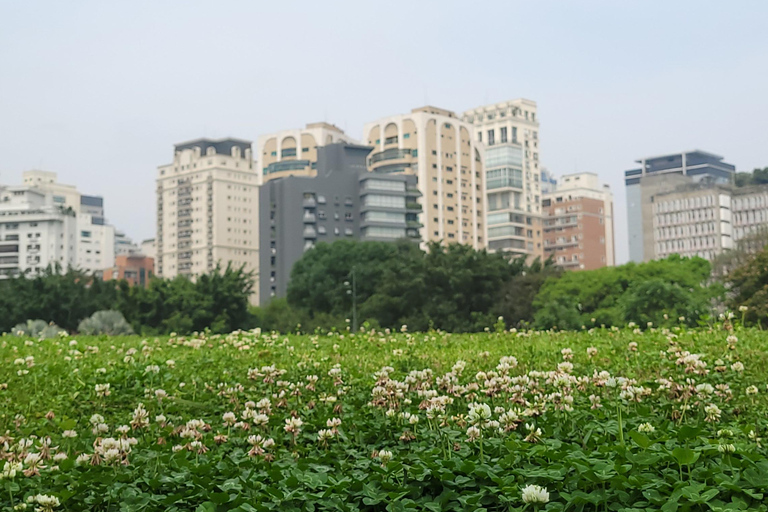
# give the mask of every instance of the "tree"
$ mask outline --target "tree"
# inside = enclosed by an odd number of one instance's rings
[[[768,317],[768,250],[763,249],[734,271],[727,277],[726,281],[729,286],[730,297],[728,303],[733,310],[737,310],[742,306],[746,307],[745,320],[754,323],[758,322],[764,326]]]
[[[684,258],[674,255],[666,259],[637,264],[633,263],[615,267],[607,267],[590,271],[568,272],[556,279],[551,278],[546,281],[534,301],[535,313],[535,325],[540,328],[578,328],[582,325],[624,325],[630,321],[637,321],[643,312],[648,313],[649,304],[643,305],[643,300],[654,298],[645,296],[653,286],[637,287],[642,283],[652,280],[669,284],[672,288],[658,288],[659,292],[665,292],[656,301],[656,309],[661,310],[667,309],[674,314],[675,306],[668,301],[684,300],[686,317],[694,322],[708,311],[700,304],[709,302],[717,290],[708,284],[710,264],[702,258]],[[630,297],[622,297],[629,291]],[[703,302],[698,301],[697,294]]]

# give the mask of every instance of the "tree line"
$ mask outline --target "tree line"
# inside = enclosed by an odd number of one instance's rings
[[[457,244],[444,246],[432,242],[425,251],[409,241],[396,243],[341,241],[319,245],[305,253],[293,268],[286,299],[274,299],[263,307],[248,306],[256,276],[229,265],[191,280],[180,276],[174,279],[153,278],[147,288],[131,287],[125,282],[96,280],[79,272],[50,268],[37,276],[23,276],[0,281],[0,332],[8,332],[17,324],[36,319],[54,323],[73,333],[82,321],[100,310],[120,311],[136,333],[148,335],[202,331],[221,333],[257,327],[283,332],[349,328],[354,306],[360,324],[378,328],[400,329],[405,324],[410,331],[438,329],[454,332],[477,332],[496,325],[501,316],[507,328],[574,329],[597,326],[624,326],[631,322],[641,325],[695,325],[724,310],[746,306],[745,320],[763,325],[768,321],[768,252],[750,250],[732,259],[727,273],[716,274],[705,259],[673,256],[666,259],[588,271],[564,272],[549,261],[518,259]]]
[[[157,334],[201,332],[207,329],[221,333],[252,327],[253,317],[248,309],[248,302],[254,283],[254,275],[234,267],[218,268],[193,280],[180,276],[173,279],[152,279],[147,288],[129,285],[124,281],[103,281],[73,269],[65,270],[53,265],[37,275],[24,275],[0,281],[0,332],[9,332],[15,325],[38,319],[53,323],[70,332],[76,332],[80,322],[99,311],[110,310],[120,311],[136,333],[152,335]]]

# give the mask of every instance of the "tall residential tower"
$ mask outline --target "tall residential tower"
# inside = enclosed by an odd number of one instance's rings
[[[534,257],[542,255],[541,199],[541,174],[539,152],[539,125],[536,102],[524,99],[519,99],[479,107],[463,113],[463,120],[472,125],[473,139],[485,146],[485,166],[488,212],[488,246],[490,250],[509,252],[514,255],[523,255]]]
[[[472,136],[472,126],[458,118],[453,112],[435,107],[428,106],[412,110],[409,114],[393,115],[364,125],[364,139],[366,144],[374,148],[368,158],[368,167],[371,172],[382,174],[408,174],[416,176],[422,208],[419,221],[423,225],[421,236],[423,241],[440,241],[444,243],[464,243],[479,249],[487,246],[485,181],[482,148],[476,145]]]
[[[175,146],[173,162],[158,168],[157,189],[157,204],[156,273],[163,278],[171,278],[180,275],[192,276],[211,271],[218,264],[225,266],[229,263],[247,270],[258,271],[258,176],[254,168],[250,142],[231,138],[216,140],[202,138]]]

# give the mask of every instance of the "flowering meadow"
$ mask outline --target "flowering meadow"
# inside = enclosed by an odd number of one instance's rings
[[[378,332],[284,335],[254,332],[180,337],[63,337],[41,341],[7,336],[0,338],[0,510],[91,511],[433,510],[626,510],[768,510],[768,376],[768,338],[763,332],[726,323],[704,328],[586,329],[580,332],[489,332],[477,334]]]

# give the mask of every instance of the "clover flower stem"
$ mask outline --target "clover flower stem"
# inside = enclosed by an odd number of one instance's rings
[[[619,405],[617,406],[618,420],[618,435],[621,446],[625,446],[625,443],[623,431],[623,424],[622,419],[621,406]]]
[[[10,500],[11,510],[14,510],[15,504],[10,480],[6,480],[5,485],[5,487],[9,495]]]
[[[479,441],[480,451],[480,462],[483,463],[484,463],[484,455],[483,438],[482,433],[481,433]]]

